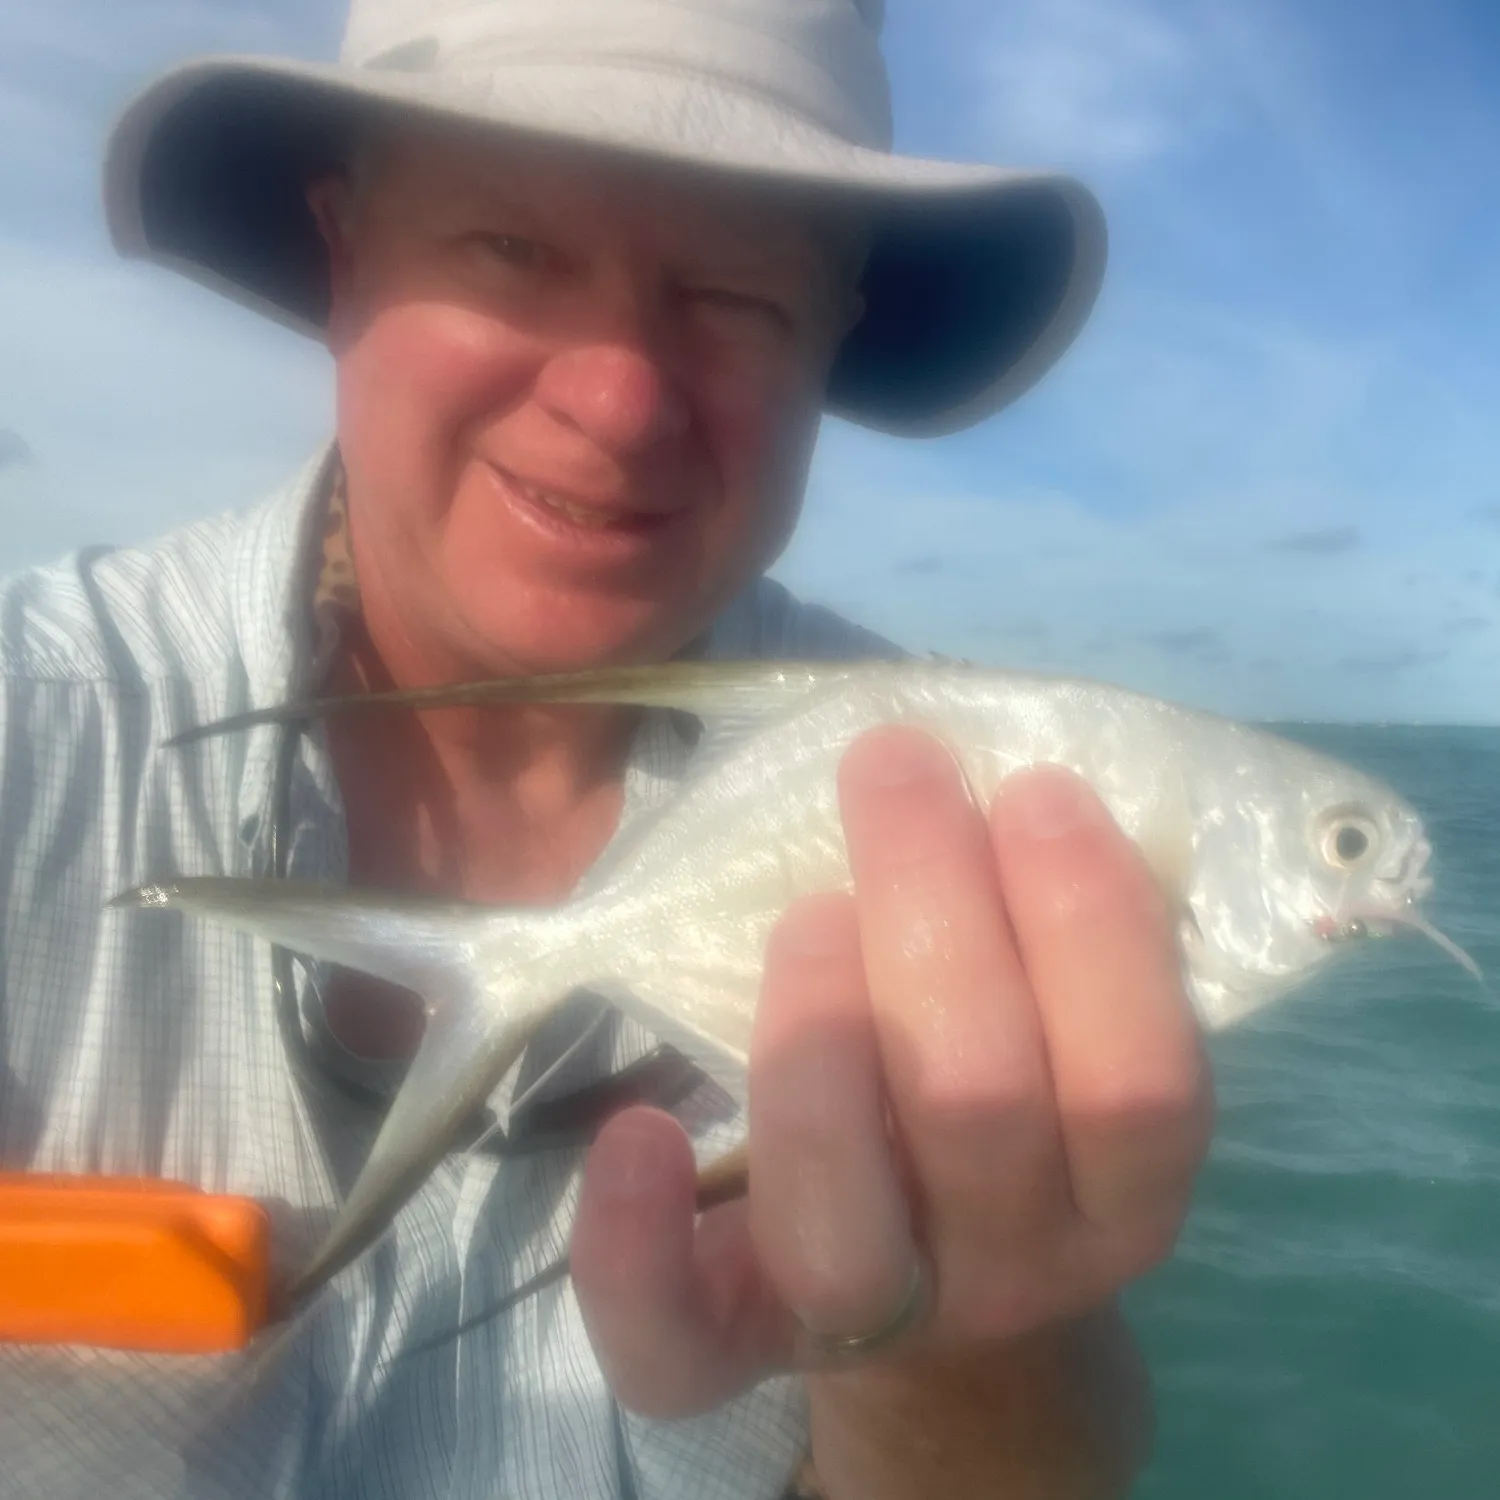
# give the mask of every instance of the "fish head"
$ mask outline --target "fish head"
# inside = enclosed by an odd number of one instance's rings
[[[1435,885],[1429,869],[1433,851],[1422,818],[1399,794],[1376,778],[1309,749],[1261,736],[1246,736],[1224,770],[1198,786],[1194,868],[1182,926],[1185,968],[1198,1010],[1210,1027],[1225,1026],[1279,999],[1351,944],[1404,928],[1422,932],[1475,972],[1472,961],[1431,926],[1420,909]]]

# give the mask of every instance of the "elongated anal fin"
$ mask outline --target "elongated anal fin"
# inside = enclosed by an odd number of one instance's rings
[[[559,994],[542,987],[526,971],[527,947],[514,943],[515,972],[497,971],[492,959],[493,935],[506,914],[481,906],[295,882],[199,878],[139,887],[114,899],[112,907],[180,911],[264,938],[311,957],[328,960],[405,986],[421,994],[428,1016],[424,1036],[366,1161],[327,1237],[281,1300],[295,1309],[375,1243],[449,1150],[457,1134],[502,1080]],[[516,914],[517,927],[537,919]]]
[[[311,699],[247,712],[183,731],[165,742],[170,748],[265,724],[293,722],[371,708],[439,709],[449,707],[534,703],[612,704],[674,709],[697,715],[719,717],[745,715],[800,695],[816,685],[847,677],[856,664],[835,662],[685,661],[652,665],[596,669],[582,672],[499,679],[418,689]]]
[[[502,1007],[498,1015],[476,995],[472,1004],[452,1004],[434,1014],[367,1159],[326,1239],[286,1291],[286,1300],[295,1308],[303,1305],[383,1236],[403,1206],[417,1193],[450,1150],[459,1131],[489,1097],[524,1050],[548,1007],[541,997]]]

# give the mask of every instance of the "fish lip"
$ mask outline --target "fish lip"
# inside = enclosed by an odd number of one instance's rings
[[[1360,902],[1321,913],[1312,919],[1310,924],[1315,935],[1327,943],[1340,943],[1363,938],[1392,936],[1403,927],[1405,915],[1419,913],[1419,897],[1412,891],[1404,891],[1392,899]]]
[[[1371,922],[1380,920],[1362,909],[1359,914],[1324,912],[1311,919],[1310,926],[1314,935],[1322,941],[1330,945],[1351,941],[1371,935]]]
[[[1421,898],[1415,891],[1405,890],[1388,899],[1359,902],[1321,915],[1313,924],[1319,935],[1336,939],[1358,935],[1362,932],[1386,934],[1401,927],[1405,916],[1420,911]]]

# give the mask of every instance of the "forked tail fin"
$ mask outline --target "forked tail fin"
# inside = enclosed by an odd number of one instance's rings
[[[373,1146],[327,1238],[286,1294],[293,1305],[301,1304],[378,1240],[403,1205],[416,1193],[449,1149],[457,1131],[491,1093],[523,1050],[540,1019],[561,996],[553,979],[536,972],[536,946],[524,937],[546,920],[541,912],[511,915],[484,906],[293,882],[200,878],[139,887],[114,899],[111,906],[153,910],[176,910],[265,938],[306,956],[335,962],[415,990],[425,1002],[428,1017],[424,1037]]]

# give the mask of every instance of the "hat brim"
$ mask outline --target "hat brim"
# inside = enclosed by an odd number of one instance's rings
[[[362,113],[397,111],[615,151],[859,200],[874,230],[862,286],[865,314],[843,346],[829,380],[825,407],[835,415],[889,433],[930,437],[962,429],[997,411],[1035,384],[1075,339],[1097,299],[1107,254],[1103,215],[1092,193],[1070,176],[931,161],[862,148],[765,100],[729,93],[707,80],[528,62],[456,78],[230,56],[185,64],[152,83],[127,107],[111,136],[105,166],[105,209],[112,239],[120,254],[161,263],[308,334],[322,330],[329,301],[325,252],[303,194],[307,177],[339,160]]]

